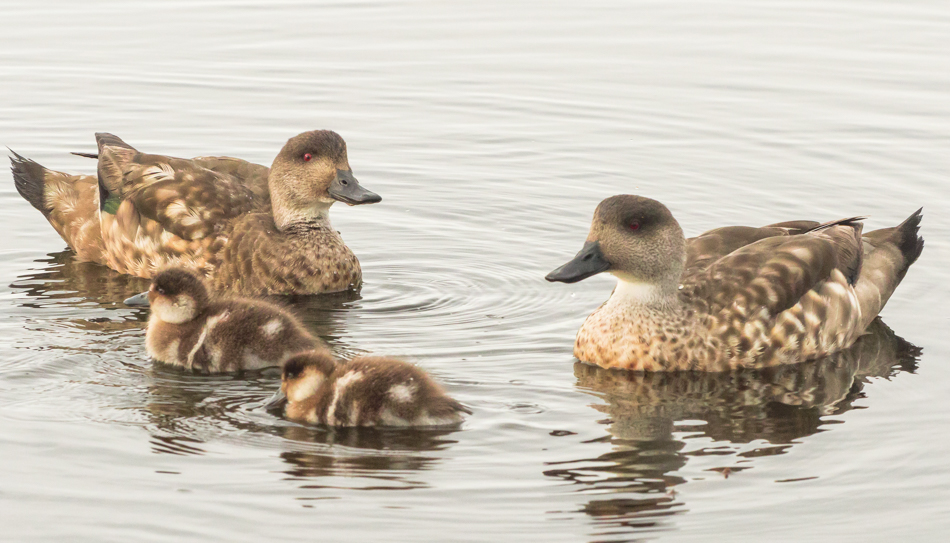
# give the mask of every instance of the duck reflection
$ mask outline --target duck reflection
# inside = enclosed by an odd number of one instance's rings
[[[601,440],[612,444],[613,451],[595,458],[562,463],[544,474],[578,484],[578,490],[623,493],[623,497],[590,500],[582,511],[594,518],[602,536],[614,535],[629,538],[631,529],[640,532],[658,528],[666,516],[682,511],[684,504],[677,502],[674,487],[687,481],[676,474],[694,456],[720,456],[741,459],[711,470],[725,476],[747,468],[756,456],[783,454],[798,441],[837,421],[826,421],[821,417],[841,414],[853,408],[855,400],[864,396],[864,389],[874,377],[888,378],[903,371],[913,372],[922,350],[894,334],[879,318],[851,349],[821,360],[796,365],[723,373],[642,373],[607,370],[579,363],[574,367],[579,386],[604,399],[605,403],[591,406],[606,416],[601,422],[609,433]],[[717,443],[685,453],[689,441],[698,438],[714,439]],[[756,446],[750,450],[746,444],[755,442]]]
[[[25,293],[26,297],[17,301],[22,308],[69,309],[69,325],[92,331],[110,331],[143,328],[148,316],[148,309],[132,309],[121,303],[124,299],[149,289],[149,280],[119,273],[104,266],[77,260],[73,251],[65,250],[34,261],[43,268],[20,274],[9,288]],[[268,300],[281,305],[290,306],[307,327],[325,341],[338,356],[349,357],[365,353],[344,341],[340,331],[346,329],[346,321],[352,308],[361,298],[360,293],[351,291],[317,296],[272,296]],[[73,310],[78,307],[89,310],[77,319]],[[120,311],[110,316],[100,310]]]
[[[146,317],[145,312],[131,312],[120,303],[129,293],[140,292],[148,288],[149,280],[120,274],[103,266],[77,260],[71,250],[54,253],[49,253],[47,257],[34,261],[44,267],[19,275],[9,287],[27,296],[16,301],[22,308],[66,310],[71,317],[64,319],[73,327],[86,330],[107,332],[140,328]],[[89,309],[77,317],[74,308]],[[110,314],[102,311],[113,311],[124,310],[121,314]]]

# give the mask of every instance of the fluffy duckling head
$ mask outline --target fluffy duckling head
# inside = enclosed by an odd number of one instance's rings
[[[299,403],[315,395],[320,387],[336,367],[336,361],[329,353],[317,351],[308,351],[293,356],[284,363],[282,373],[281,391],[289,403]]]
[[[150,306],[152,313],[161,320],[168,323],[177,324],[187,322],[192,320],[208,307],[210,299],[208,290],[201,275],[196,272],[182,268],[171,268],[159,272],[153,279],[148,291],[124,300],[126,305],[135,306]]]
[[[269,184],[277,226],[281,228],[293,223],[325,218],[326,211],[336,200],[351,205],[369,204],[381,201],[380,196],[362,187],[355,178],[348,162],[345,141],[336,133],[327,129],[301,133],[288,141],[273,162],[269,179]]]
[[[686,257],[686,241],[680,226],[666,206],[655,200],[635,195],[618,195],[603,200],[595,211],[588,237],[581,251],[569,262],[554,270],[546,276],[546,280],[573,283],[605,271],[611,273],[626,283],[676,289],[684,268]]]

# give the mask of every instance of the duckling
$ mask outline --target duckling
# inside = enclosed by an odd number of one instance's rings
[[[664,204],[642,196],[622,195],[606,198],[597,207],[586,243],[574,259],[548,274],[546,280],[572,283],[605,271],[619,280],[609,299],[586,319],[575,338],[574,354],[580,361],[604,367],[651,371],[684,370],[717,371],[789,364],[820,357],[849,348],[876,317],[923,249],[923,239],[918,236],[921,209],[897,226],[862,234],[862,216],[820,224],[809,221],[778,223],[761,228],[731,227],[716,229],[689,240]]]
[[[151,312],[146,335],[146,348],[149,355],[157,361],[204,373],[213,373],[266,368],[280,365],[295,353],[305,350],[325,349],[321,341],[310,334],[292,314],[276,305],[259,300],[240,298],[212,298],[202,276],[197,272],[181,268],[171,268],[159,272],[153,279],[148,291],[125,300],[125,304],[131,306],[150,306]]]
[[[359,289],[362,279],[359,262],[329,221],[328,210],[336,200],[351,205],[378,203],[382,198],[360,186],[349,165],[344,140],[333,131],[319,130],[296,135],[286,143],[269,168],[230,157],[200,157],[191,160],[141,153],[114,135],[97,133],[98,159],[98,176],[72,175],[50,170],[14,152],[11,161],[16,190],[45,216],[80,259],[100,263],[119,272],[149,278],[162,269],[176,265],[199,269],[210,278],[213,288],[245,295],[286,294],[317,294]]]
[[[282,407],[285,415],[292,420],[338,427],[373,426],[437,426],[458,424],[463,421],[462,413],[472,414],[470,410],[445,394],[441,387],[420,369],[406,362],[386,357],[359,357],[346,363],[339,363],[325,350],[297,353],[283,364],[281,388],[270,403]]]

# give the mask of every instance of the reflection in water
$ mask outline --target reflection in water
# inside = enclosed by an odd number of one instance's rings
[[[109,332],[141,327],[147,313],[143,311],[130,312],[121,302],[132,294],[146,290],[149,284],[148,280],[118,273],[104,266],[77,260],[71,250],[48,254],[48,257],[34,261],[46,267],[20,275],[9,287],[28,296],[18,301],[20,306],[33,309],[48,308],[70,309],[75,308],[112,310],[122,309],[133,318],[126,316],[114,317],[104,313],[84,318],[68,318],[70,325],[84,330]]]
[[[292,480],[304,482],[299,488],[310,489],[329,489],[342,488],[341,482],[333,477],[348,477],[345,488],[366,490],[422,488],[426,484],[412,479],[408,472],[416,472],[433,468],[440,462],[440,457],[428,453],[444,449],[457,442],[446,437],[458,428],[433,430],[361,428],[328,428],[293,425],[278,428],[280,435],[286,439],[293,449],[279,455],[289,466],[285,471]],[[327,482],[314,480],[327,478]]]
[[[128,297],[148,289],[149,280],[119,273],[101,265],[78,261],[71,250],[57,253],[50,253],[47,258],[35,260],[45,268],[20,275],[10,288],[23,292],[27,297],[18,302],[21,307],[34,308],[72,308],[121,310],[124,315],[117,318],[101,314],[84,318],[69,318],[69,324],[92,331],[107,331],[143,328],[148,315],[147,309],[129,308],[121,302]],[[357,291],[329,295],[276,297],[269,299],[274,303],[290,307],[312,332],[324,340],[337,355],[347,358],[365,353],[342,340],[341,330],[346,330],[345,321],[348,312],[361,298]]]
[[[863,397],[863,388],[873,377],[889,377],[902,371],[914,372],[921,350],[896,335],[878,318],[853,348],[823,360],[756,371],[747,370],[720,374],[692,372],[668,373],[642,373],[607,370],[579,363],[574,365],[579,387],[590,390],[607,403],[591,406],[607,416],[601,422],[610,433],[602,439],[614,446],[612,451],[596,458],[570,461],[556,464],[544,474],[576,484],[578,492],[623,493],[623,497],[590,500],[582,510],[593,518],[599,538],[629,540],[631,529],[641,534],[664,527],[662,518],[684,510],[672,488],[687,481],[675,473],[686,465],[690,457],[705,456],[739,457],[745,466],[726,465],[712,469],[724,476],[748,468],[754,457],[786,453],[798,439],[814,434],[831,421],[822,421],[823,416],[840,414],[852,409],[854,400]],[[716,443],[684,453],[691,440],[715,440]],[[734,444],[747,444],[756,441],[768,442],[749,450],[738,451]]]

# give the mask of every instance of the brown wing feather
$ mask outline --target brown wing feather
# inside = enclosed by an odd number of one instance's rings
[[[240,182],[253,193],[255,201],[269,206],[270,198],[268,180],[270,168],[233,157],[221,156],[202,156],[193,159],[194,163],[217,173],[228,176]]]
[[[195,164],[190,160],[170,158],[158,155],[139,155],[126,175],[126,184],[131,187],[128,196],[142,215],[158,222],[167,230],[185,239],[195,240],[211,235],[227,220],[258,209],[253,193],[234,178],[211,171]]]
[[[797,304],[806,293],[828,277],[836,269],[853,278],[860,269],[861,256],[861,224],[849,220],[801,235],[768,237],[747,245],[717,260],[704,269],[687,270],[683,282],[683,294],[692,302],[704,306],[707,311],[714,314],[727,309],[734,310],[745,317],[765,309],[771,317]]]
[[[210,170],[191,160],[140,153],[129,147],[121,146],[100,135],[99,172],[100,185],[112,197],[131,201],[142,216],[157,222],[167,231],[183,239],[198,240],[213,234],[225,221],[249,212],[269,209],[269,198],[255,198],[255,193],[234,176]]]

